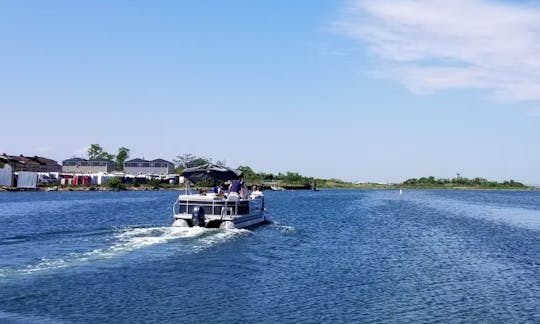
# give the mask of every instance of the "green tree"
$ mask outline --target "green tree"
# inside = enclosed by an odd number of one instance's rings
[[[102,158],[111,161],[115,160],[114,159],[114,155],[111,154],[102,150],[104,149],[98,144],[91,144],[87,152],[89,160],[90,159]]]
[[[274,174],[270,173],[261,173],[262,178],[265,180],[273,180],[274,178]]]
[[[109,161],[113,161],[115,159],[115,155],[111,154],[107,152],[103,152],[97,157],[100,158],[105,159]]]
[[[107,187],[108,187],[114,190],[125,190],[126,188],[124,184],[122,182],[120,178],[111,178],[107,183]]]
[[[151,178],[148,183],[148,185],[152,187],[154,189],[159,189],[161,185],[161,183],[158,179],[152,178]]]
[[[199,157],[192,154],[181,154],[183,155],[178,155],[174,161],[177,167],[176,168],[177,172],[181,172],[183,169],[202,165],[206,164],[211,162],[211,160],[203,157]]]
[[[89,160],[90,159],[95,159],[99,157],[103,152],[103,148],[98,144],[91,144],[87,152]]]
[[[116,156],[116,170],[121,171],[123,170],[123,165],[125,161],[129,158],[130,151],[131,150],[125,147],[120,147]]]
[[[300,174],[296,172],[292,172],[288,171],[285,176],[284,179],[285,181],[290,182],[300,182],[304,179],[303,178]]]
[[[254,178],[255,174],[255,172],[248,166],[239,166],[237,169],[241,171],[242,171],[243,176],[247,179],[251,179]]]

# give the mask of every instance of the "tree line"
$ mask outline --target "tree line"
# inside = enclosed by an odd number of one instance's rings
[[[315,181],[327,181],[322,179],[316,179],[312,177],[305,177],[296,172],[290,172],[274,174],[270,173],[256,172],[249,166],[244,166],[240,165],[235,168],[240,170],[248,183],[259,183],[275,181],[280,181],[293,184],[306,185],[310,185]],[[220,166],[225,166],[225,160],[214,160],[210,158],[198,156],[191,154],[184,154],[176,157],[174,161],[176,166],[176,171],[180,174],[183,169],[202,165],[210,163]]]
[[[478,177],[471,179],[463,177],[458,174],[457,177],[449,179],[445,178],[436,178],[432,176],[426,177],[416,178],[412,178],[405,181],[402,184],[406,186],[466,186],[471,187],[494,188],[506,187],[511,188],[523,188],[528,187],[522,183],[513,180],[509,180],[501,182],[487,180],[487,179]]]
[[[256,172],[249,166],[241,165],[235,168],[241,170],[246,180],[250,183],[258,183],[258,184],[274,182],[307,187],[309,186],[332,187],[351,187],[353,184],[337,179],[324,179],[304,176],[297,172],[288,171],[284,173],[273,174],[273,173]],[[420,187],[454,187],[458,186],[488,188],[528,188],[524,184],[513,180],[509,180],[501,182],[494,181],[490,181],[484,178],[478,177],[470,179],[462,176],[458,173],[455,178],[437,178],[432,176],[417,178],[409,178],[397,186]],[[125,147],[119,147],[117,154],[111,154],[107,152],[98,144],[91,144],[87,152],[89,159],[102,158],[111,161],[115,161],[117,170],[122,172],[124,162],[130,157],[130,149]],[[175,172],[180,175],[182,171],[187,168],[199,166],[210,163],[220,166],[225,166],[225,160],[215,160],[211,158],[188,153],[178,155],[173,161],[175,165]]]

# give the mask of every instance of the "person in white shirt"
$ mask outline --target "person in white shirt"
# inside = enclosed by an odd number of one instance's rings
[[[252,187],[252,191],[250,197],[252,199],[259,197],[260,197],[264,196],[263,192],[255,185]]]

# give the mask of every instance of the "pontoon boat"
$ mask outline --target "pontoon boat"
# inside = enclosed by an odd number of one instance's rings
[[[264,195],[255,195],[248,197],[242,197],[237,193],[192,193],[188,185],[186,185],[186,189],[184,193],[180,194],[173,206],[174,222],[171,226],[180,227],[191,227],[196,226],[214,228],[230,229],[235,228],[243,228],[267,222],[268,218],[264,214],[265,209],[264,202]],[[242,175],[241,171],[208,164],[199,167],[189,168],[185,169],[182,173],[183,177],[194,183],[201,182],[207,183],[241,179]]]

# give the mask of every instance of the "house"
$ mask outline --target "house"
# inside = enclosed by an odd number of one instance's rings
[[[62,168],[55,160],[49,159],[44,157],[34,156],[33,157],[21,155],[17,156],[9,155],[5,154],[0,155],[0,167],[6,164],[10,166],[13,172],[25,171],[32,172],[60,172]]]
[[[165,174],[170,174],[174,173],[174,163],[161,159],[157,159],[150,161],[138,158],[127,161],[124,162],[124,170],[127,174],[140,175],[148,175],[152,174],[156,175]]]
[[[109,172],[113,172],[116,168],[116,164],[115,162],[100,158],[92,159],[88,160],[80,158],[70,158],[62,162],[62,172],[67,173],[90,173]]]

